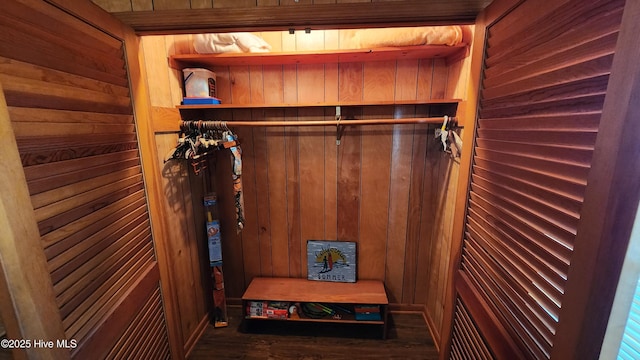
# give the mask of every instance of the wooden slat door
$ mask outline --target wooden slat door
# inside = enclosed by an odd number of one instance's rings
[[[118,27],[106,18],[103,31],[47,2],[34,0],[16,1],[3,2],[3,12],[0,16],[0,78],[23,172],[30,195],[30,204],[21,204],[21,211],[34,214],[40,241],[33,259],[45,259],[44,271],[31,274],[43,278],[43,294],[52,291],[54,305],[60,315],[47,320],[60,323],[64,332],[63,338],[46,338],[42,340],[68,340],[70,355],[75,358],[146,358],[163,359],[171,357],[163,302],[160,292],[160,275],[151,227],[130,88],[124,38]],[[32,320],[17,314],[9,329],[9,336],[17,338],[28,336],[17,330]],[[101,12],[91,5],[70,5],[73,9]],[[23,183],[2,184],[8,190]],[[19,290],[8,285],[9,294]]]
[[[451,358],[505,358],[550,359],[564,303],[568,275],[571,267],[592,159],[597,138],[625,1],[566,1],[550,5],[547,1],[529,0],[520,3],[487,27],[482,81],[479,96],[478,118],[476,123],[460,263],[456,276],[454,321],[450,353]]]

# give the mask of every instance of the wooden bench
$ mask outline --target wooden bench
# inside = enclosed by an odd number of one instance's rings
[[[373,280],[361,280],[354,283],[326,282],[295,278],[254,278],[242,297],[243,309],[243,323],[246,329],[247,322],[268,320],[279,321],[290,321],[356,324],[378,326],[382,328],[382,339],[387,337],[388,300],[384,286],[381,281]],[[310,317],[298,309],[298,316],[290,316],[285,319],[262,316],[251,316],[249,310],[250,303],[259,301],[278,302],[286,302],[291,305],[298,304],[321,304],[335,312],[322,317]],[[380,313],[380,320],[356,320],[354,307],[366,305],[379,307]]]

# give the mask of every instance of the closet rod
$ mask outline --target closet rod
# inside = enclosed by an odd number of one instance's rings
[[[446,117],[430,117],[428,118],[410,118],[388,119],[332,120],[273,121],[180,121],[180,127],[183,131],[192,128],[200,128],[204,130],[215,130],[226,125],[231,127],[238,126],[251,126],[260,127],[283,126],[337,126],[360,125],[406,124],[431,123],[438,124],[443,122]],[[455,121],[456,117],[448,117],[448,121]]]

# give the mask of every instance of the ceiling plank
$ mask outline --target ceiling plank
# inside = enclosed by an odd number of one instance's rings
[[[119,19],[132,27],[140,35],[212,32],[250,31],[320,29],[430,25],[470,24],[474,22],[477,14],[492,0],[435,0],[429,1],[409,0],[405,1],[358,3],[316,4],[283,5],[279,6],[240,8],[190,9],[123,12],[112,13]]]

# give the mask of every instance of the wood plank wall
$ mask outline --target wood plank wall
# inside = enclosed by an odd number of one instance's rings
[[[183,162],[172,162],[164,163],[164,159],[167,152],[177,144],[177,134],[158,134],[156,137],[158,161],[161,165],[162,172],[161,177],[165,201],[164,205],[167,213],[169,246],[165,250],[171,259],[171,266],[179,312],[180,334],[185,353],[193,346],[208,323],[208,309],[211,302],[210,292],[211,286],[206,276],[209,272],[208,267],[208,254],[206,238],[203,232],[205,219],[201,209],[205,190],[204,177],[190,176],[191,166]],[[194,211],[194,207],[201,211]]]
[[[192,9],[231,8],[245,8],[267,6],[278,6],[312,4],[331,4],[394,1],[405,1],[403,0],[297,0],[199,0],[92,0],[93,2],[109,12],[121,12],[134,11],[157,10]]]
[[[450,246],[451,219],[459,166],[440,150],[433,136],[434,126],[418,125],[347,127],[340,146],[336,146],[335,128],[310,127],[288,128],[236,128],[242,144],[246,228],[236,235],[232,197],[229,153],[220,153],[210,164],[216,169],[213,178],[221,205],[226,292],[229,299],[239,299],[254,276],[306,277],[306,241],[310,239],[338,239],[358,242],[358,278],[385,280],[391,302],[402,308],[424,311],[433,333],[438,336],[441,322]],[[337,64],[234,66],[216,68],[218,95],[224,103],[307,103],[337,100],[380,100],[465,98],[469,59],[448,65],[444,60],[423,59],[384,62]],[[167,66],[167,55],[193,52],[190,35],[144,36],[142,40],[148,74],[157,74],[149,79],[152,106],[171,107],[179,104],[182,96],[180,72]],[[188,180],[166,180],[167,192],[179,203],[170,220],[176,227],[177,252],[195,251],[203,240],[203,219],[189,209],[190,204],[200,207],[203,185],[198,178],[191,189],[181,186],[183,201],[169,189]],[[182,112],[184,117],[206,116],[221,119],[287,120],[333,119],[335,108],[310,108],[222,110],[205,113]],[[341,35],[337,29],[310,33],[266,32],[259,34],[273,46],[273,51],[289,51],[339,48]],[[437,106],[375,106],[344,108],[343,115],[365,118],[427,116],[447,110]],[[176,133],[156,133],[159,159],[176,144]],[[184,277],[197,275],[197,259],[183,257],[173,265]],[[194,314],[204,317],[199,298],[194,302],[191,290],[182,294],[182,303],[200,309]],[[189,226],[194,226],[200,239],[185,240],[190,234]]]
[[[190,176],[190,167],[187,163],[164,162],[166,154],[177,144],[178,133],[156,133],[157,158],[160,165],[163,191],[165,195],[164,203],[168,233],[167,235],[169,247],[165,250],[171,260],[171,268],[175,286],[174,291],[177,302],[180,326],[179,335],[185,354],[191,349],[208,323],[211,300],[211,285],[208,278],[208,253],[204,227],[205,220],[201,207],[206,187],[203,176],[198,177]],[[183,44],[173,41],[173,36],[165,37],[142,37],[143,55],[145,59],[146,73],[150,75],[148,81],[150,92],[150,101],[153,106],[173,107],[181,102],[181,84],[176,72],[168,70],[167,56],[173,52],[189,52],[189,46],[182,50]]]
[[[154,358],[168,358],[169,353],[162,301],[158,295],[160,283],[143,182],[122,42],[53,6],[41,1],[9,2],[3,4],[4,11],[0,18],[0,75],[38,227],[66,337],[78,342],[71,355],[78,358],[101,357],[111,352],[155,354]],[[138,336],[130,340],[121,336],[134,331]],[[152,327],[140,329],[140,324],[152,324]]]

